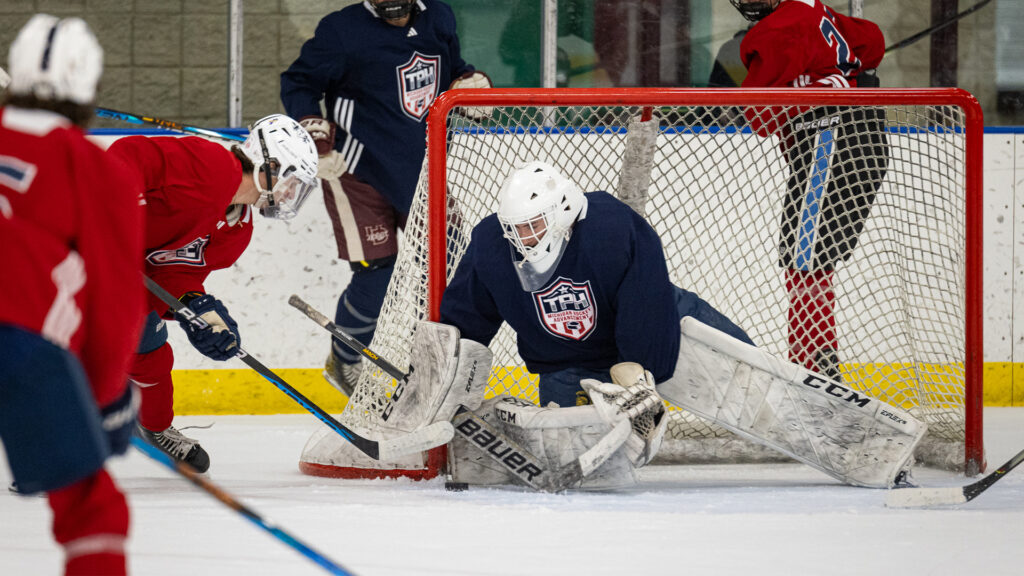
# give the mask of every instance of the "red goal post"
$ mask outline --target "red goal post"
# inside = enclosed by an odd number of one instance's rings
[[[918,461],[977,474],[985,468],[982,428],[982,112],[974,97],[961,89],[715,89],[625,88],[617,89],[504,89],[447,91],[435,99],[428,118],[426,158],[393,277],[371,349],[401,368],[407,368],[412,327],[418,318],[438,319],[441,295],[477,221],[493,211],[499,182],[515,164],[534,159],[552,163],[586,190],[609,190],[645,215],[662,238],[673,281],[708,300],[744,328],[759,346],[786,357],[786,290],[779,264],[778,223],[789,167],[779,151],[778,137],[753,134],[742,112],[786,113],[780,124],[811,109],[846,123],[848,110],[883,110],[888,167],[850,259],[836,264],[836,312],[843,383],[910,410],[929,425],[929,436],[918,451]],[[673,461],[757,461],[771,458],[748,450],[732,435],[677,409],[661,453]],[[535,380],[522,365],[507,325],[494,341],[495,362],[488,394],[509,393],[536,401]],[[303,455],[304,471],[337,476],[408,476],[424,478],[438,474],[443,457],[435,453],[407,472],[353,472],[322,439],[312,438]],[[341,419],[345,424],[373,430],[393,383],[374,370],[366,370]],[[473,118],[480,108],[494,108],[488,119]]]

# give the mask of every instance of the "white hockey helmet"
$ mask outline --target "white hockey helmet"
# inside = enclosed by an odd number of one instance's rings
[[[497,213],[504,235],[525,261],[544,268],[559,257],[570,236],[573,224],[585,215],[587,200],[577,185],[565,177],[554,167],[545,163],[535,161],[513,171],[503,183],[498,194],[499,207]]]
[[[255,205],[265,217],[286,220],[294,217],[310,193],[317,187],[318,155],[311,137],[295,120],[283,114],[273,114],[257,121],[250,128],[250,133],[241,148],[254,165],[253,177],[261,196]]]
[[[79,18],[59,18],[46,14],[37,14],[28,21],[11,44],[8,57],[8,68],[11,79],[8,91],[13,96],[30,96],[43,100],[57,102],[65,101],[80,105],[90,105],[95,101],[97,85],[103,70],[103,49],[85,21]]]

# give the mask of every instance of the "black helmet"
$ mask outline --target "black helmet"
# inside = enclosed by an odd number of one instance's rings
[[[409,15],[415,4],[416,0],[369,0],[378,16],[385,20],[397,20]]]
[[[741,0],[730,0],[733,6],[749,21],[754,22],[759,21],[774,11],[777,7],[778,3],[773,4],[772,0],[761,0],[754,2],[744,2]]]

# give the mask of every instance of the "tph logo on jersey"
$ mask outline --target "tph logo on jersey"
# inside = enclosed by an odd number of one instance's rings
[[[440,62],[440,56],[427,56],[415,51],[412,58],[405,64],[396,69],[400,95],[404,114],[419,122],[425,116],[437,93]]]
[[[590,281],[579,283],[560,277],[556,282],[544,291],[534,293],[534,302],[542,324],[549,332],[557,336],[574,340],[583,340],[594,330],[597,312],[591,288]]]
[[[195,239],[185,246],[177,249],[153,251],[147,255],[146,260],[154,266],[180,264],[195,266],[205,266],[205,252],[210,240],[210,235]]]

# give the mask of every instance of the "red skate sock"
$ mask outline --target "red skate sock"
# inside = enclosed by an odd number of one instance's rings
[[[789,297],[789,330],[788,339],[790,360],[813,370],[820,370],[815,361],[819,352],[826,350],[834,352],[838,349],[834,312],[835,294],[832,285],[833,271],[804,271],[786,269],[786,285]]]
[[[64,549],[66,558],[65,576],[122,576],[126,574],[125,542],[127,537],[129,522],[129,511],[125,498],[106,471],[101,468],[97,473],[70,486],[47,493],[53,514],[53,531],[55,539]]]
[[[171,375],[173,364],[173,355],[170,345],[166,344],[151,352],[143,354],[136,354],[129,376],[138,386],[141,401],[138,416],[138,421],[142,427],[155,432],[161,432],[169,427],[173,420],[173,383]]]

